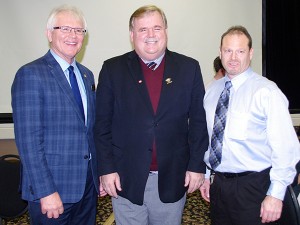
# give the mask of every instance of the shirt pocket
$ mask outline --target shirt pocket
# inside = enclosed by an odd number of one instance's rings
[[[234,112],[230,112],[230,114],[229,114],[226,126],[227,132],[226,131],[228,138],[239,140],[245,140],[247,137],[247,127],[249,119],[249,115],[248,113]]]

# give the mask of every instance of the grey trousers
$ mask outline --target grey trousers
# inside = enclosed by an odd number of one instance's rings
[[[158,193],[158,175],[150,173],[147,182],[144,195],[144,202],[142,206],[131,203],[130,201],[120,196],[117,198],[112,198],[112,202],[115,219],[117,225],[180,225],[182,220],[182,215],[184,207],[186,200],[186,195],[181,199],[174,203],[164,203],[160,201]]]

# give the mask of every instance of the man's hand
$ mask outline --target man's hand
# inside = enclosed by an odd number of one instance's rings
[[[102,183],[103,190],[108,194],[113,197],[117,198],[118,197],[117,192],[116,190],[120,191],[122,190],[120,182],[120,178],[118,174],[119,173],[113,173],[109,174],[101,176],[100,188]]]
[[[209,179],[205,179],[204,183],[203,184],[200,188],[201,195],[203,198],[204,199],[208,202],[210,202],[210,197],[209,193],[210,189],[210,181]]]
[[[107,193],[104,189],[102,183],[101,177],[99,177],[99,185],[100,183],[99,187],[100,197],[106,196],[107,194]]]
[[[56,192],[52,194],[40,199],[41,208],[41,212],[44,214],[47,214],[47,217],[50,218],[58,218],[60,214],[61,214],[65,211],[64,210],[63,204],[59,195],[58,192]]]
[[[185,182],[184,186],[187,187],[188,185],[188,193],[191,193],[200,188],[204,181],[204,174],[200,173],[193,172],[187,171],[186,174],[185,178]]]
[[[270,196],[266,196],[264,200],[261,205],[261,209],[260,216],[262,219],[262,223],[267,223],[275,221],[279,219],[281,215],[283,205],[282,201],[274,197]]]

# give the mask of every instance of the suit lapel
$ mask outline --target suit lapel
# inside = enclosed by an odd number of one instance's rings
[[[167,50],[166,49],[165,62],[165,66],[163,78],[162,82],[162,86],[160,98],[158,106],[156,115],[162,115],[170,104],[170,101],[172,101],[172,99],[176,98],[176,91],[178,86],[177,83],[178,79],[177,78],[179,72],[179,67],[177,61],[172,57],[171,53]]]
[[[90,123],[91,125],[91,119],[93,118],[94,108],[94,101],[93,94],[95,91],[95,87],[94,80],[90,80],[89,71],[88,71],[81,65],[77,63],[76,63],[79,70],[81,74],[84,84],[86,92],[87,100],[87,125],[88,127]],[[93,77],[93,76],[94,75],[90,76]]]
[[[82,118],[81,113],[77,104],[73,93],[71,87],[68,82],[63,71],[62,70],[59,64],[54,58],[49,51],[46,55],[45,59],[46,59],[50,72],[56,81],[57,81],[58,85],[61,89],[65,96],[71,103],[71,104],[81,120],[84,122]]]
[[[147,88],[145,80],[141,68],[139,59],[135,51],[131,51],[133,52],[129,53],[128,60],[128,65],[132,79],[137,88],[139,93],[143,99],[146,106],[152,114],[154,114],[150,98]]]

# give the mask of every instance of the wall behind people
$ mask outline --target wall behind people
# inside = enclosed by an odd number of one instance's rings
[[[91,69],[95,76],[96,82],[102,64],[105,59],[121,54],[132,49],[129,38],[128,21],[132,11],[143,5],[150,4],[155,4],[164,10],[168,19],[169,49],[188,55],[200,61],[204,82],[208,82],[214,74],[212,62],[218,53],[221,34],[230,26],[239,24],[245,26],[253,36],[255,55],[252,65],[255,71],[262,72],[262,50],[261,46],[262,32],[262,6],[260,0],[229,0],[225,1],[217,0],[183,0],[151,0],[132,0],[128,1],[120,0],[101,1],[64,0],[46,1],[32,0],[11,0],[7,1],[1,0],[0,5],[0,25],[1,29],[0,44],[0,115],[12,112],[10,88],[16,72],[20,66],[37,58],[46,53],[49,48],[45,34],[46,22],[51,9],[62,4],[71,4],[80,8],[85,15],[88,23],[88,33],[85,41],[86,45],[76,59]],[[7,138],[13,134],[12,125],[0,124],[0,138]]]

